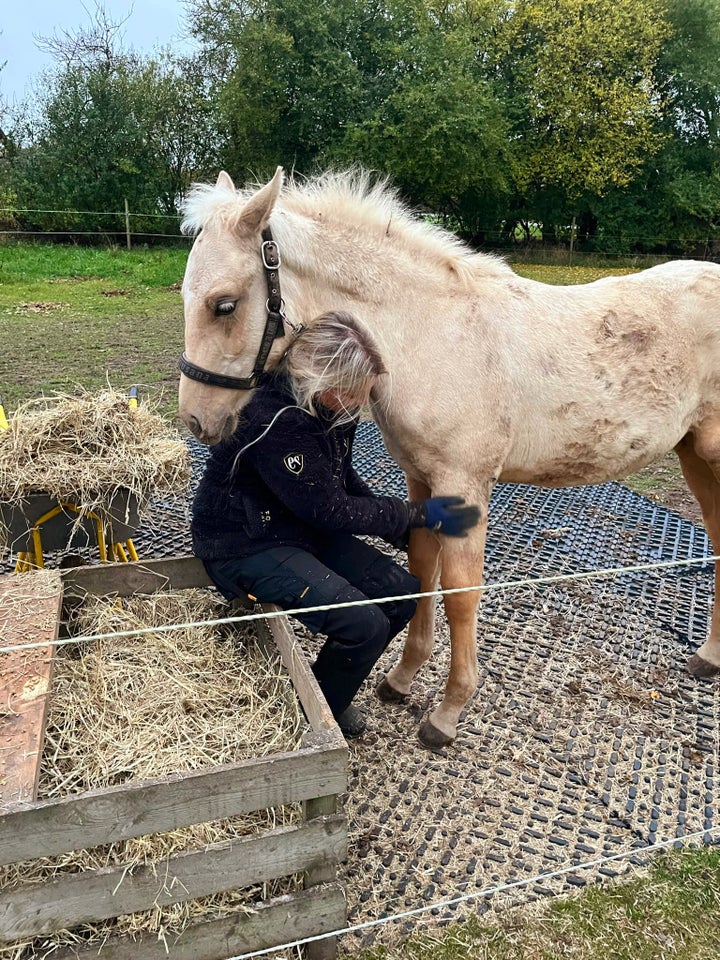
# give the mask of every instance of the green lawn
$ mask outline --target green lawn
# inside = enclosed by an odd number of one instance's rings
[[[93,390],[109,384],[120,390],[135,384],[161,397],[162,407],[171,417],[176,410],[176,361],[183,344],[182,308],[179,288],[187,255],[186,249],[120,250],[36,244],[0,244],[0,342],[2,354],[0,389],[8,411],[23,400],[54,390],[71,391],[76,383]]]

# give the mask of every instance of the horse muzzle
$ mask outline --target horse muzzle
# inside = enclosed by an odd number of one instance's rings
[[[232,436],[236,429],[238,418],[236,414],[227,414],[218,427],[215,423],[206,425],[195,415],[180,416],[196,439],[206,445],[211,446],[228,439]]]

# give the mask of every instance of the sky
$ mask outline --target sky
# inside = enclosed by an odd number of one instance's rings
[[[92,15],[98,4],[95,0],[0,0],[0,64],[7,63],[0,73],[0,96],[11,104],[32,95],[32,84],[45,69],[53,65],[52,57],[39,50],[34,38],[92,26]],[[129,18],[122,28],[123,48],[132,48],[141,53],[150,53],[156,47],[170,45],[178,52],[185,52],[191,49],[191,40],[182,37],[185,30],[185,8],[182,0],[101,0],[100,4],[114,22]]]

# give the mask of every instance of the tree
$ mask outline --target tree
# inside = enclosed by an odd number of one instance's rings
[[[493,82],[487,82],[476,40],[481,31],[487,34],[501,0],[477,0],[463,8],[430,0],[324,0],[310,5],[304,0],[193,0],[190,25],[203,46],[205,63],[213,64],[217,99],[226,137],[223,159],[238,178],[267,175],[279,162],[303,174],[319,165],[361,163],[389,174],[411,200],[461,219],[466,232],[475,233],[479,211],[494,205],[505,184],[507,131]]]
[[[29,218],[28,225],[48,229],[123,231],[125,199],[132,210],[134,232],[177,232],[176,204],[194,177],[204,175],[217,166],[216,137],[207,134],[212,125],[208,86],[193,58],[176,59],[163,53],[155,59],[143,58],[122,49],[119,32],[122,24],[111,22],[99,6],[93,28],[52,37],[46,44],[61,65],[49,78],[38,101],[37,117],[23,151],[13,166],[12,177],[25,207],[37,209],[88,211],[63,216],[39,214]],[[174,218],[164,221],[158,218],[160,213]],[[147,220],[139,219],[138,213],[147,213]]]
[[[663,143],[658,121],[662,114],[663,94],[654,69],[670,30],[657,0],[519,0],[509,3],[499,36],[500,52],[497,67],[509,95],[514,137],[514,178],[520,198],[531,199],[548,190],[557,194],[563,208],[579,207],[582,196],[604,194],[610,187],[625,187]]]
[[[4,98],[0,93],[0,228],[6,229],[15,226],[17,222],[15,214],[12,209],[16,204],[17,197],[10,182],[9,171],[14,158],[17,152],[17,145],[10,127],[11,120],[9,111]],[[0,62],[0,74],[6,66],[6,62]]]
[[[241,4],[232,0],[196,0],[190,3],[190,26],[203,48],[203,61],[212,72],[219,117],[225,136],[223,160],[236,176],[263,175],[280,163],[306,173],[324,149],[341,140],[348,125],[363,115],[370,95],[369,88],[383,68],[373,63],[373,47],[378,35],[392,28],[385,18],[386,4],[364,4],[354,0],[247,0]]]
[[[202,64],[197,57],[190,56],[177,58],[165,52],[156,58],[145,61],[135,77],[133,99],[135,112],[144,135],[143,145],[154,159],[159,207],[170,215],[176,211],[179,198],[184,196],[192,180],[207,179],[218,172],[220,139],[209,85]]]
[[[663,91],[664,108],[659,127],[664,137],[663,147],[646,164],[627,188],[609,190],[607,196],[591,201],[601,226],[595,243],[610,252],[625,252],[633,249],[658,250],[705,255],[720,238],[720,85],[716,66],[720,58],[720,0],[668,0],[667,13],[670,33],[661,50],[656,67],[656,86]]]
[[[484,240],[488,229],[495,229],[509,186],[508,175],[510,135],[503,100],[494,82],[487,77],[477,53],[478,33],[469,34],[465,23],[427,6],[416,11],[415,30],[396,51],[405,69],[400,70],[390,90],[374,104],[369,117],[349,126],[342,143],[324,154],[332,159],[359,160],[392,177],[407,197],[452,220],[464,235],[476,241]]]

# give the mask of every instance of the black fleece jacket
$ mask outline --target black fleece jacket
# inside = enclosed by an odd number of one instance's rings
[[[397,497],[376,496],[352,468],[352,447],[357,421],[336,426],[333,412],[320,408],[317,418],[296,407],[285,378],[281,374],[265,376],[244,409],[234,437],[213,447],[193,503],[192,536],[194,553],[204,561],[244,556],[279,545],[296,546],[311,552],[320,546],[327,533],[342,531],[358,535],[375,535],[391,543],[401,540],[408,529],[410,516],[407,503]],[[241,456],[240,449],[256,440]],[[270,429],[262,436],[275,417]]]

